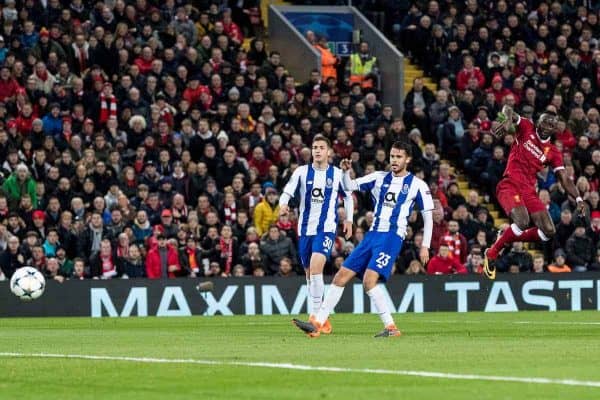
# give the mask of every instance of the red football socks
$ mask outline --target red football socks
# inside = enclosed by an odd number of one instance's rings
[[[528,242],[538,242],[542,240],[542,239],[539,234],[539,229],[536,227],[532,227],[523,232],[518,238],[519,241]]]
[[[500,252],[504,247],[506,245],[517,241],[526,242],[533,242],[546,241],[550,239],[540,236],[540,230],[536,227],[532,227],[522,232],[514,223],[509,228],[505,230],[495,243],[487,250],[487,257],[493,260],[497,258]]]
[[[516,241],[520,240],[523,233],[514,223],[508,228],[503,233],[492,246],[488,249],[487,253],[487,257],[493,260],[497,258],[499,253],[504,247],[506,245]]]

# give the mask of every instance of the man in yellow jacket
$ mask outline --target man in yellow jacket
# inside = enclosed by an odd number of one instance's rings
[[[375,79],[377,79],[378,67],[377,58],[370,54],[368,42],[362,41],[359,45],[359,51],[351,54],[351,55],[346,66],[346,73],[348,77],[350,87],[354,84],[360,84],[363,89],[371,89],[376,86]]]
[[[279,215],[278,194],[276,189],[271,186],[266,188],[265,192],[265,196],[261,202],[254,208],[254,225],[259,236],[262,237],[273,223],[277,222]]]

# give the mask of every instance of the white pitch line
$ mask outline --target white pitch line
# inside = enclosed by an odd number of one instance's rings
[[[551,321],[494,321],[494,324],[520,324],[543,325],[600,325],[600,322],[585,322]],[[467,324],[487,324],[491,321],[479,320],[423,320],[419,322],[425,323],[448,324],[456,323]]]
[[[558,325],[600,325],[600,322],[578,322],[556,321],[550,321],[546,322],[542,321],[515,321],[514,324],[524,324],[545,325],[549,324]]]
[[[600,381],[586,381],[570,379],[559,379],[539,377],[523,377],[465,374],[449,373],[426,371],[376,369],[368,369],[302,365],[301,364],[283,363],[257,362],[204,360],[196,359],[177,359],[121,356],[88,355],[72,354],[35,353],[0,352],[0,357],[7,358],[37,358],[60,359],[74,359],[104,361],[116,361],[164,364],[189,364],[212,365],[254,367],[308,371],[355,373],[385,375],[394,375],[459,380],[495,381],[519,383],[576,386],[600,388]]]

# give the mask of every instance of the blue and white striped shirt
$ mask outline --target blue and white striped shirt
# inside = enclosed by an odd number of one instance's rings
[[[367,191],[371,193],[375,205],[374,220],[370,230],[378,232],[395,232],[404,239],[407,229],[409,217],[416,203],[422,212],[434,210],[434,205],[430,190],[424,181],[409,173],[402,177],[395,177],[392,172],[378,171],[354,180],[350,179],[349,175],[345,174],[343,179],[346,186],[353,190]]]
[[[298,228],[298,236],[311,236],[321,232],[336,233],[338,220],[337,213],[338,203],[340,195],[345,195],[344,206],[346,213],[346,220],[352,222],[354,207],[351,191],[346,190],[342,183],[343,172],[338,168],[330,165],[325,169],[317,169],[311,164],[298,167],[284,188],[280,201],[280,205],[286,205],[298,192],[300,200]]]

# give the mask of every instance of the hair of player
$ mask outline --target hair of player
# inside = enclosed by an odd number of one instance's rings
[[[408,158],[412,158],[412,149],[410,144],[403,141],[397,141],[393,143],[391,148],[394,149],[399,150],[403,150]]]
[[[332,144],[330,140],[325,136],[321,134],[316,134],[313,139],[313,143],[317,141],[321,141],[326,143],[328,148],[332,149]]]

